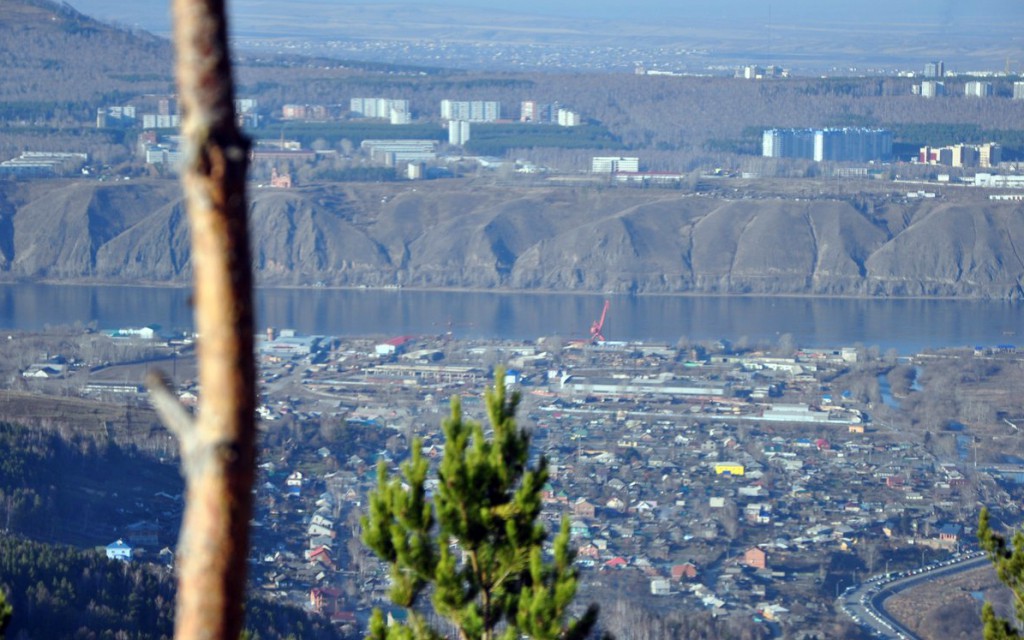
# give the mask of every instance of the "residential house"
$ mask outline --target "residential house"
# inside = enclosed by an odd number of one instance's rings
[[[141,521],[127,526],[125,532],[127,537],[133,544],[145,547],[155,547],[159,545],[159,534],[160,530],[159,526],[156,522],[146,521]]]
[[[133,548],[121,539],[120,539],[106,546],[106,555],[108,559],[130,562],[132,558]]]
[[[941,542],[954,546],[959,543],[962,533],[962,526],[958,524],[945,524],[939,531],[938,537]]]
[[[624,512],[627,506],[625,502],[621,499],[617,497],[612,497],[604,504],[608,509],[619,512]]]
[[[626,567],[630,564],[626,559],[620,556],[617,556],[610,559],[604,563],[603,568],[608,569],[621,569]]]
[[[330,529],[333,529],[334,525],[331,520],[320,513],[317,513],[312,516],[310,523],[313,524],[321,525]]]
[[[757,569],[765,569],[767,565],[767,556],[766,552],[758,547],[752,547],[745,552],[743,558],[743,563],[748,566]]]
[[[734,462],[720,462],[715,464],[715,471],[716,475],[720,475],[743,476],[745,472],[745,468],[744,465]]]
[[[573,507],[573,515],[577,517],[588,519],[593,519],[595,516],[595,506],[584,498],[581,498],[576,500]]]
[[[333,613],[338,609],[342,594],[340,590],[329,587],[316,587],[310,590],[310,608],[317,613]]]
[[[174,564],[175,555],[173,550],[169,547],[164,547],[159,551],[158,556],[162,564],[167,567],[173,568]]]
[[[62,365],[42,364],[32,364],[27,370],[22,373],[22,377],[29,378],[45,379],[64,378],[64,369]]]
[[[676,581],[689,580],[696,579],[698,572],[697,567],[691,562],[688,562],[672,566],[670,572],[671,578]]]
[[[315,523],[311,523],[307,528],[307,535],[312,537],[317,536],[325,536],[331,538],[335,538],[335,533],[331,527],[328,527],[322,524]]]
[[[766,620],[773,621],[778,619],[782,615],[790,611],[786,608],[777,604],[765,604],[758,607],[758,611],[763,615]]]
[[[651,500],[642,500],[637,503],[634,511],[638,514],[645,514],[652,513],[657,507],[657,501]]]
[[[671,584],[669,580],[662,578],[655,578],[650,581],[650,591],[652,595],[659,596],[666,596],[671,595]]]
[[[752,524],[769,524],[771,521],[771,505],[766,503],[751,503],[746,506],[744,513],[746,521]]]
[[[330,556],[330,548],[326,546],[321,545],[307,552],[307,558],[310,563],[324,567],[333,570],[336,568]]]

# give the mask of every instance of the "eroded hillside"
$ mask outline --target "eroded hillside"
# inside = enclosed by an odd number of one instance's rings
[[[662,190],[499,186],[491,184],[438,181],[403,185],[353,184],[306,187],[294,190],[255,189],[251,195],[255,269],[265,285],[390,286],[604,291],[650,293],[732,293],[1019,298],[1024,274],[1024,218],[1020,204],[990,201],[975,192],[951,190],[932,200],[889,195],[866,207],[863,196],[822,195],[812,199],[729,191],[730,196]],[[9,280],[74,280],[116,282],[185,283],[190,275],[187,226],[174,181],[143,181],[130,183],[48,182],[45,187],[9,185],[0,195],[0,277]]]

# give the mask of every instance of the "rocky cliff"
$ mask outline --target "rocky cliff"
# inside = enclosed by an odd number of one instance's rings
[[[648,293],[724,293],[1021,298],[1024,279],[1024,210],[1019,203],[996,202],[962,189],[931,200],[889,195],[866,206],[864,196],[791,198],[730,191],[729,197],[657,190],[550,187],[523,188],[438,181],[412,184],[346,184],[286,190],[253,189],[250,208],[254,234],[254,265],[260,282],[267,285],[390,286],[606,291]],[[0,279],[186,283],[189,276],[188,232],[176,182],[165,181],[114,183],[48,181],[0,186]]]

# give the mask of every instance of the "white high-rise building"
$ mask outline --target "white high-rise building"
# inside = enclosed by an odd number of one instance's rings
[[[980,98],[993,96],[993,86],[991,82],[973,81],[966,83],[964,88],[965,96],[970,97],[978,97]]]
[[[143,114],[143,129],[166,128],[178,128],[180,125],[180,115],[169,115]]]
[[[539,112],[537,101],[521,101],[520,117],[520,121],[525,122],[535,122],[538,120]]]
[[[395,125],[403,125],[411,123],[411,114],[406,110],[402,110],[392,107],[390,111],[390,124]]]
[[[493,122],[499,120],[501,116],[500,102],[494,101],[455,101],[446,99],[441,101],[440,106],[441,118],[447,120],[463,120],[471,122]]]
[[[470,122],[462,120],[450,120],[448,126],[449,140],[449,144],[460,146],[464,145],[470,138],[470,133],[471,127]]]
[[[1024,100],[1024,81],[1018,81],[1013,83],[1013,100]]]
[[[932,98],[945,95],[945,86],[943,82],[933,81],[925,81],[921,83],[920,93],[921,97]]]
[[[557,114],[557,120],[559,125],[568,127],[579,126],[581,122],[580,114],[576,112],[566,109],[558,109]]]
[[[350,111],[355,114],[368,118],[383,118],[390,119],[393,111],[397,111],[406,113],[410,113],[409,104],[409,100],[399,99],[375,98],[352,98],[350,101]]]
[[[789,157],[811,159],[814,154],[814,129],[771,129],[763,132],[762,149],[762,156],[767,157],[774,157],[778,158]]]
[[[635,173],[639,171],[639,157],[592,157],[592,173],[610,174],[624,172],[631,173]]]
[[[887,160],[891,157],[893,137],[890,131],[879,129],[855,128],[830,128],[815,131],[814,161],[838,161],[861,162],[876,160]]]

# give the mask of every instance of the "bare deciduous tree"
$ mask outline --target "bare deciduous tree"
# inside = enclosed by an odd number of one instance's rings
[[[183,471],[187,486],[187,501],[178,549],[179,579],[175,638],[236,640],[242,629],[255,459],[255,365],[254,361],[252,285],[245,191],[248,143],[236,125],[224,0],[173,0],[176,70],[186,154],[182,177],[190,224],[201,403],[194,420],[159,379],[151,381],[153,400],[165,423],[180,439]]]

